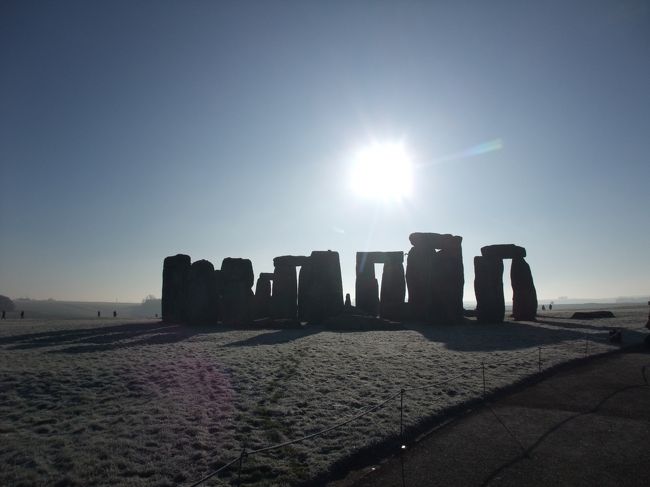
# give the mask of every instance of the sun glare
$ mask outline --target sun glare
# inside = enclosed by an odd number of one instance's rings
[[[354,158],[351,181],[352,187],[356,194],[362,197],[370,199],[391,201],[400,200],[410,195],[412,187],[412,165],[410,157],[403,143],[387,142],[375,142],[359,151]]]

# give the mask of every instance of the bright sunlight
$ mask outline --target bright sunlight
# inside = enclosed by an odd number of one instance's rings
[[[352,187],[356,194],[365,198],[377,200],[387,200],[391,201],[400,200],[410,195],[412,187],[412,166],[411,159],[403,143],[399,142],[375,142],[361,150],[354,156],[351,180]]]

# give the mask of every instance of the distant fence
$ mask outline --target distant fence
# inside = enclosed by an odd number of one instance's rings
[[[248,450],[244,447],[239,456],[195,482],[188,487],[197,487],[212,478],[218,477],[220,473],[232,467],[237,469],[237,485],[242,486],[241,474],[247,458],[254,455],[279,449],[314,438],[344,427],[370,414],[382,409],[389,403],[399,397],[399,427],[400,451],[406,448],[404,421],[404,405],[407,398],[407,393],[420,390],[438,388],[447,384],[453,383],[459,379],[481,372],[482,392],[473,399],[483,398],[484,402],[501,425],[526,454],[526,450],[486,401],[488,389],[487,384],[489,378],[486,372],[486,367],[491,368],[519,360],[526,356],[537,354],[537,360],[531,363],[537,365],[537,372],[541,373],[543,369],[544,351],[573,349],[582,357],[587,356],[593,351],[593,343],[611,343],[609,337],[603,338],[594,334],[585,334],[584,343],[582,340],[556,345],[539,346],[533,349],[529,349],[516,356],[500,361],[482,362],[470,371],[466,371],[443,380],[420,385],[405,385],[377,404],[364,407],[361,411],[349,418],[317,432],[292,440],[260,448]],[[648,384],[646,370],[649,366],[645,366],[642,370],[643,380]],[[611,351],[611,349],[592,353],[594,355]]]

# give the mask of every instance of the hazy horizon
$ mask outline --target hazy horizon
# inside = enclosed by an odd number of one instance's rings
[[[463,237],[466,302],[474,299],[472,258],[487,244],[512,243],[525,247],[540,301],[581,295],[597,299],[650,294],[650,230],[647,226],[650,123],[650,4],[641,0],[569,2],[226,2],[53,2],[5,1],[0,11],[0,162],[3,178],[0,193],[0,295],[38,299],[138,302],[151,293],[160,298],[163,258],[178,253],[209,260],[218,268],[224,257],[251,258],[255,274],[272,271],[275,256],[331,249],[340,253],[344,290],[354,296],[355,251],[408,251],[410,232],[452,233]],[[402,144],[412,161],[413,178],[398,197],[386,198],[351,184],[355,155],[376,142]],[[509,264],[505,266],[506,301],[510,301]]]

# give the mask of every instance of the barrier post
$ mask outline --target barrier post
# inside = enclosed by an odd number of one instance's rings
[[[540,347],[538,347],[538,372],[541,373],[541,352],[542,348]]]
[[[240,455],[238,469],[237,487],[241,487],[241,473],[244,459],[247,455],[245,446]]]
[[[484,362],[481,363],[482,367],[482,372],[483,390],[483,395],[485,399],[486,393],[486,385],[485,370],[485,366]]]
[[[403,405],[405,389],[401,389],[400,394],[400,434],[401,446],[405,445],[404,439],[403,418]]]

